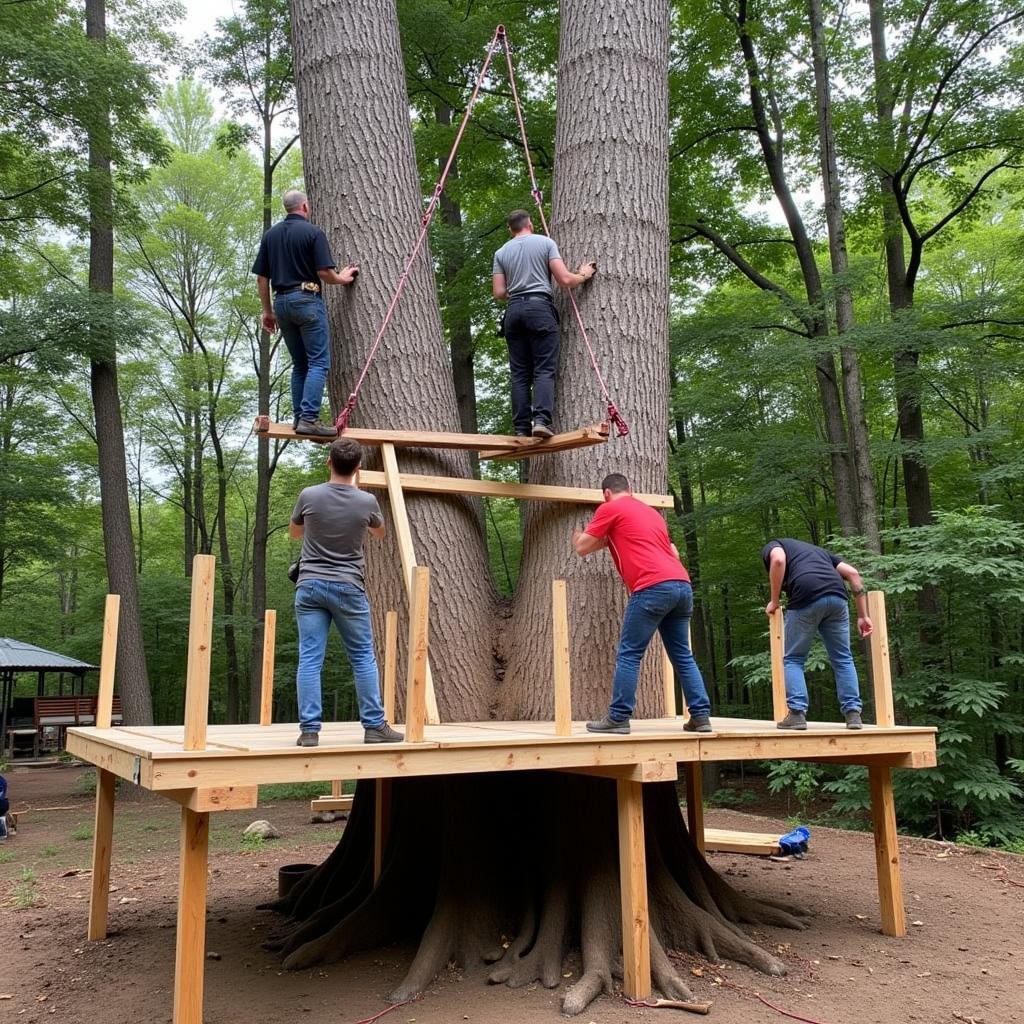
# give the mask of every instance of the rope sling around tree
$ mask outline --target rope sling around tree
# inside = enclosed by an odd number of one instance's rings
[[[530,151],[513,65],[510,43],[504,26],[499,23],[487,48],[487,54],[476,80],[446,162],[421,220],[420,230],[412,250],[407,258],[393,294],[353,390],[335,422],[339,435],[347,428],[362,386],[407,284],[414,263],[421,250],[482,86],[493,59],[500,49],[505,53],[508,75],[534,201],[544,233],[550,236],[543,203],[543,195],[538,185]],[[608,418],[620,437],[627,435],[630,428],[613,402],[601,371],[574,294],[570,288],[568,295],[574,316],[589,356],[606,405]]]

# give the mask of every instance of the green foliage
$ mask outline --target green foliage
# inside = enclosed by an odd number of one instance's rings
[[[302,801],[312,800],[317,797],[330,795],[332,788],[330,782],[311,782],[307,783],[285,783],[260,785],[259,790],[259,803],[297,800]],[[345,792],[354,791],[354,783],[347,783],[344,788]]]
[[[4,864],[13,862],[15,858],[14,852],[0,849],[0,864]]]
[[[93,838],[93,828],[89,825],[81,825],[73,829],[70,835],[70,839],[77,841],[85,841]]]
[[[265,847],[266,841],[262,834],[255,833],[242,834],[240,842],[243,849],[250,852],[255,852]]]
[[[798,817],[806,819],[811,799],[817,795],[822,785],[822,781],[828,770],[825,766],[818,764],[811,764],[792,761],[771,762],[768,772],[768,790],[775,794],[779,793],[792,794],[797,803]]]
[[[729,808],[735,808],[755,805],[758,801],[756,794],[747,790],[721,787],[705,799],[705,804],[710,807]]]

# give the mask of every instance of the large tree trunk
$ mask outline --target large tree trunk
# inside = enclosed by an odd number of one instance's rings
[[[407,975],[390,997],[397,1002],[420,993],[447,964],[492,964],[489,981],[514,985],[560,985],[564,954],[582,949],[584,974],[565,994],[562,1011],[576,1014],[612,985],[621,947],[614,785],[609,781],[541,771],[392,781],[389,836],[380,880],[371,881],[374,785],[360,781],[349,824],[333,854],[286,898],[269,905],[293,920],[268,943],[293,970],[339,959],[352,951],[403,939],[420,943]],[[609,0],[563,4],[559,142],[562,184],[555,184],[560,240],[571,257],[596,256],[606,270],[583,301],[603,363],[622,389],[634,432],[611,451],[580,451],[534,460],[534,480],[591,485],[613,466],[622,466],[642,489],[664,488],[667,420],[667,2],[649,0],[625,8]],[[319,216],[334,239],[358,239],[351,252],[375,273],[360,277],[356,293],[331,300],[332,324],[354,347],[331,382],[335,399],[343,398],[369,342],[401,257],[412,243],[419,213],[394,5],[362,1],[322,7],[322,0],[295,0],[293,22],[307,177]],[[550,579],[560,573],[572,581],[575,712],[599,713],[607,700],[623,591],[604,557],[588,563],[569,556],[570,528],[583,518],[555,505],[538,506],[530,515],[506,680],[496,693],[490,639],[499,634],[477,518],[468,502],[409,501],[421,561],[433,569],[431,650],[443,718],[485,717],[493,702],[501,715],[551,719],[550,650]],[[784,965],[740,933],[738,923],[803,926],[796,913],[750,900],[730,888],[707,865],[686,833],[674,785],[644,787],[652,918],[652,970],[656,985],[667,997],[691,998],[665,951],[675,947],[736,959],[774,974]],[[420,264],[395,331],[400,359],[385,350],[360,409],[365,421],[393,427],[454,426],[456,406],[427,265]],[[603,411],[574,339],[566,345],[557,422],[564,427],[592,421]],[[370,566],[374,604],[397,600],[397,555],[388,550]],[[429,453],[408,457],[409,464],[466,473],[468,459]],[[660,692],[648,677],[642,698],[649,712],[660,714]],[[322,96],[332,96],[331,132],[317,121]]]
[[[89,288],[99,314],[93,317],[93,330],[101,336],[95,339],[90,367],[90,382],[95,421],[103,535],[109,591],[121,596],[117,660],[119,691],[127,724],[152,724],[152,703],[145,658],[129,498],[123,426],[117,376],[116,342],[112,327],[113,263],[113,203],[109,115],[101,97],[97,98],[102,113],[96,116],[89,130],[89,167],[90,171],[89,216],[90,221]],[[96,46],[104,47],[106,38],[105,0],[86,0],[86,35]],[[99,312],[100,302],[108,303],[112,307]]]

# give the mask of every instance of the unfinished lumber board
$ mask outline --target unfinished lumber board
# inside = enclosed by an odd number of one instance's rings
[[[887,620],[884,591],[872,591],[867,594],[868,611],[873,627],[869,641],[876,724],[882,726],[891,726],[895,725],[894,705],[887,626]]]
[[[674,719],[677,715],[677,702],[675,686],[675,671],[667,650],[662,641],[661,646],[661,658],[663,689],[663,703],[664,717]]]
[[[559,770],[567,773],[614,779],[622,779],[644,783],[649,782],[676,781],[678,777],[678,766],[675,762],[653,761],[645,761],[634,764],[607,766],[584,766]]]
[[[410,603],[410,625],[408,645],[408,662],[406,700],[406,740],[413,743],[422,742],[426,712],[428,650],[429,636],[429,569],[417,565],[413,570],[412,591]]]
[[[786,699],[785,673],[784,666],[784,613],[780,606],[769,618],[769,624],[772,688],[773,715],[776,722],[781,721],[786,717],[788,710]]]
[[[400,484],[405,491],[441,494],[455,494],[482,497],[510,498],[518,500],[550,501],[570,504],[597,505],[603,503],[603,492],[598,489],[550,485],[524,484],[493,480],[400,473]],[[359,470],[359,487],[382,490],[387,486],[383,471]],[[633,493],[636,499],[655,508],[673,508],[672,496],[652,493]]]
[[[348,427],[343,435],[367,446],[377,446],[389,444],[395,447],[411,447],[476,451],[484,458],[510,457],[519,458],[588,446],[606,442],[609,437],[609,426],[604,422],[557,434],[548,439],[502,435],[486,435],[461,433]],[[252,428],[259,436],[284,440],[330,443],[334,437],[317,437],[297,434],[290,424],[270,422],[268,417],[257,417]]]
[[[312,812],[323,811],[350,811],[355,796],[350,795],[330,796],[324,796],[312,799],[310,803],[310,809]]]
[[[882,933],[891,936],[902,936],[906,934],[906,919],[902,893],[900,860],[891,775],[890,769],[886,767],[870,766],[868,770]]]
[[[192,811],[204,813],[231,810],[254,809],[258,804],[258,787],[254,785],[248,786],[227,786],[199,789],[164,790],[164,795]]]
[[[109,891],[116,776],[110,771],[99,769],[97,773],[97,783],[93,841],[92,874],[87,937],[90,942],[106,938],[108,921]]]
[[[569,736],[572,730],[571,699],[570,652],[566,580],[552,580],[553,633],[553,674],[555,734],[559,736]]]
[[[684,769],[686,792],[688,830],[697,848],[703,853],[705,849],[705,835],[702,784],[702,767],[700,762],[685,764]]]
[[[619,779],[616,783],[617,795],[620,884],[623,950],[623,994],[633,999],[647,999],[651,994],[650,938],[643,809],[643,783]]]
[[[195,812],[184,806],[181,811],[180,856],[173,1015],[173,1024],[203,1024],[203,1006],[207,877],[208,861],[209,814]]]
[[[718,829],[705,827],[703,831],[703,848],[707,851],[738,853],[769,856],[779,854],[779,834],[752,833],[723,829]]]
[[[413,594],[413,577],[417,562],[400,476],[394,444],[381,443],[382,456],[389,500],[394,521],[411,617]],[[425,663],[426,709],[426,721],[430,724],[439,724],[440,720],[429,659]],[[409,714],[407,706],[406,712],[407,718]]]
[[[397,655],[398,621],[397,611],[390,610],[386,612],[385,623],[385,637],[383,683],[382,700],[385,717],[390,725],[394,723],[396,699]]]
[[[190,609],[184,718],[184,745],[186,750],[198,750],[206,746],[210,681],[215,572],[215,558],[211,555],[196,555],[193,561],[193,570]]]
[[[107,728],[111,727],[120,605],[120,596],[116,594],[108,594],[106,598],[103,628],[103,632],[95,723],[97,728]]]
[[[272,721],[272,712],[276,633],[276,609],[265,609],[262,661],[260,719],[260,726],[269,726]]]

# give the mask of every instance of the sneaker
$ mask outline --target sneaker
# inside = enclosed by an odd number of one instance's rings
[[[300,421],[300,417],[298,414],[294,414],[292,420],[292,426],[293,430],[297,430]]]
[[[586,726],[587,731],[597,733],[630,734],[630,723],[628,719],[623,721],[617,721],[612,719],[606,715],[600,720],[588,722]]]
[[[683,731],[703,733],[711,733],[713,730],[711,725],[709,716],[705,715],[696,715],[690,717],[683,725]]]
[[[394,729],[386,722],[382,726],[374,728],[367,728],[364,732],[364,742],[368,744],[377,743],[396,743],[404,741],[404,734]]]
[[[319,738],[319,734],[316,732],[302,731],[295,744],[302,747],[314,747],[318,746]]]
[[[850,730],[859,730],[863,728],[863,723],[860,711],[852,710],[845,713],[845,718],[846,728]]]
[[[787,730],[807,730],[807,724],[806,716],[804,712],[790,710],[786,716],[782,721],[777,723],[777,728]]]
[[[539,421],[534,421],[532,428],[532,436],[536,438],[541,438],[546,439],[554,436],[554,432],[550,426]]]
[[[322,423],[318,420],[312,421],[304,419],[300,419],[295,429],[296,433],[300,435],[319,437],[337,437],[337,428],[332,425],[329,426]]]

